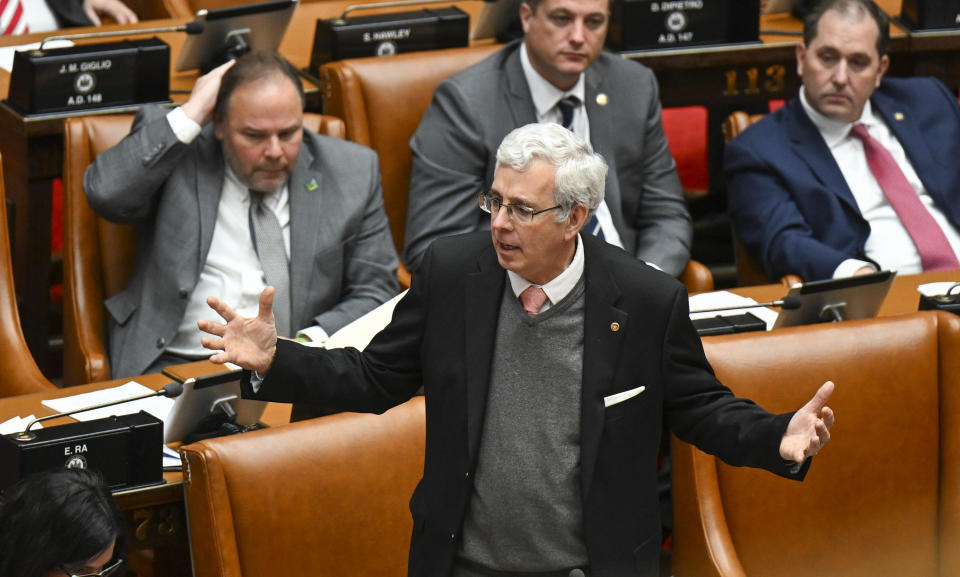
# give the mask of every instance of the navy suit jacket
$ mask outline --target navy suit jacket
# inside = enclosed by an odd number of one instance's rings
[[[729,143],[726,148],[724,167],[728,185],[728,201],[734,228],[741,241],[772,280],[792,272],[807,280],[831,278],[836,267],[845,260],[852,258],[868,260],[863,249],[870,230],[836,162],[818,130],[809,118],[798,98],[794,98],[783,108],[769,115]],[[884,120],[903,147],[913,167],[937,206],[956,228],[960,222],[960,111],[957,99],[943,84],[933,78],[891,79],[885,79],[870,99],[874,112]]]
[[[687,292],[678,281],[593,236],[585,236],[585,305],[580,444],[584,534],[592,577],[656,577],[661,543],[656,464],[663,425],[685,440],[735,465],[759,466],[789,478],[802,478],[807,468],[792,476],[779,456],[779,444],[792,414],[772,415],[746,399],[737,398],[714,377],[689,317]],[[256,394],[244,382],[244,396],[283,402],[306,402],[343,410],[381,412],[412,397],[422,384],[426,402],[426,447],[424,475],[409,504],[414,520],[409,577],[449,577],[459,545],[461,526],[471,496],[481,439],[500,305],[508,277],[498,262],[488,231],[439,239],[430,246],[408,292],[397,305],[391,323],[361,353],[354,349],[319,350],[280,339],[273,364]],[[644,386],[646,391],[625,402],[605,407],[604,396]]]

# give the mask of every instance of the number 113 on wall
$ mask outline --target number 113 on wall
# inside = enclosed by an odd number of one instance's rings
[[[786,73],[785,66],[778,64],[766,67],[763,72],[763,77],[760,76],[760,69],[756,67],[749,68],[741,74],[736,68],[725,71],[725,83],[724,96],[752,95],[761,94],[761,87],[764,93],[771,95],[779,95],[783,92]]]

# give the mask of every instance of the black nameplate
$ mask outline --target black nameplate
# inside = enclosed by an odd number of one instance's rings
[[[137,414],[113,417],[31,430],[36,436],[31,440],[18,440],[15,434],[0,436],[0,492],[22,478],[34,473],[60,468],[87,468],[100,471],[107,485],[113,490],[163,483],[162,469],[163,422],[142,410]]]
[[[11,77],[8,103],[18,112],[24,115],[59,113],[101,108],[120,107],[152,102],[164,102],[169,100],[169,45],[156,38],[49,49],[16,52]]]
[[[341,19],[317,20],[316,31],[310,68],[313,74],[318,75],[320,66],[326,62],[350,58],[388,55],[408,52],[467,46],[469,37],[469,16],[457,7],[433,10],[427,9],[417,11]]]
[[[623,51],[667,49],[719,44],[732,44],[759,42],[759,0],[613,0],[608,42],[612,49]]]
[[[901,8],[900,20],[911,30],[932,30],[960,28],[960,3],[946,0],[903,0]]]

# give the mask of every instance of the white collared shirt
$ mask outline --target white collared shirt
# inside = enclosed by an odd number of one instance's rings
[[[538,312],[544,312],[559,302],[573,290],[583,275],[585,259],[582,241],[578,233],[576,240],[575,254],[570,264],[558,275],[543,285],[537,285],[525,279],[515,272],[508,270],[507,274],[513,291],[517,297],[530,286],[538,286],[546,292],[547,299]]]
[[[30,33],[53,31],[57,30],[59,26],[55,15],[44,0],[22,0],[21,4],[24,10],[23,16],[24,17]],[[64,0],[49,0],[55,2]]]
[[[574,111],[570,130],[590,143],[590,132],[589,119],[586,111],[585,76],[582,72],[575,86],[567,91],[561,90],[542,77],[532,66],[524,42],[520,51],[521,64],[531,95],[539,123],[551,122],[562,124],[561,114],[556,105],[562,99],[571,95],[577,97],[581,104]],[[609,208],[604,199],[597,208],[596,215],[607,242],[623,249],[623,243],[613,223]]]
[[[869,223],[871,229],[865,245],[865,254],[880,265],[882,269],[895,269],[901,274],[922,273],[922,263],[918,252],[910,236],[884,194],[866,161],[862,141],[849,133],[854,124],[863,124],[871,137],[890,152],[907,180],[918,195],[921,201],[942,229],[955,253],[960,254],[960,236],[941,211],[936,207],[932,198],[927,192],[900,143],[882,118],[874,114],[869,99],[865,104],[860,119],[852,123],[842,123],[826,117],[811,107],[801,87],[800,100],[810,119],[820,132],[839,167],[864,219]],[[873,264],[856,259],[848,259],[840,264],[834,272],[834,278],[850,276],[858,269]]]

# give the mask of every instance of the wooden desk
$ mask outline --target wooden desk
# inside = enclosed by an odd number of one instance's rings
[[[179,472],[164,472],[164,484],[143,488],[115,492],[114,496],[126,521],[130,546],[130,569],[139,577],[192,577],[183,490],[183,475]],[[33,414],[39,417],[56,413],[41,404],[43,400],[64,397],[120,385],[134,380],[155,390],[170,382],[169,378],[161,374],[150,374],[131,379],[120,379],[13,397],[0,398],[0,422],[18,416]],[[289,422],[290,405],[269,403],[261,421],[271,426],[279,426]],[[75,422],[71,417],[64,417],[43,423],[47,427]]]
[[[960,281],[960,271],[947,271],[908,275],[896,276],[889,292],[877,316],[889,316],[914,312],[918,311],[919,301],[918,285],[934,282]],[[758,302],[767,302],[779,299],[786,295],[788,289],[782,284],[770,284],[736,288],[729,291],[736,294],[754,299]]]

